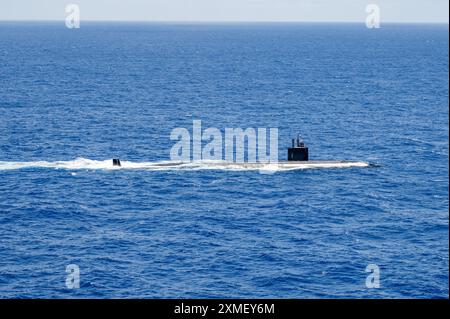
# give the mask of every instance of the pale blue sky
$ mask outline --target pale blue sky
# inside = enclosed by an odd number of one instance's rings
[[[365,8],[367,4],[374,3],[379,5],[381,10],[381,22],[441,22],[448,23],[449,0],[0,0],[0,20],[64,20],[65,16],[64,8],[67,4],[74,3],[79,5],[81,13],[81,20],[123,20],[156,21],[315,21],[319,22],[330,21],[341,21],[364,22],[366,17]]]

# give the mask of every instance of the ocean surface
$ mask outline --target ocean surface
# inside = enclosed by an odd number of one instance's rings
[[[37,23],[1,22],[0,27],[0,298],[236,298],[449,298],[449,232],[448,25],[384,25],[379,29],[367,29],[364,24],[204,24],[81,23],[81,29],[66,29],[63,23]],[[192,128],[192,120],[201,120],[203,128],[279,128],[279,157],[284,160],[290,139],[300,132],[309,147],[310,159],[343,159],[371,163],[370,167],[295,169],[266,174],[244,168],[231,170],[199,165],[151,170],[152,164],[168,161],[171,147],[170,132],[177,127]],[[66,287],[66,266],[72,264],[80,266],[80,289]],[[380,288],[366,288],[367,265],[376,264],[380,270]],[[110,160],[117,157],[136,166],[132,169],[110,169]]]

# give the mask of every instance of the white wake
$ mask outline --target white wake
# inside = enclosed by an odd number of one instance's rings
[[[188,163],[169,161],[141,162],[121,161],[121,167],[113,166],[112,159],[104,160],[94,160],[83,158],[76,158],[78,159],[67,161],[50,161],[16,162],[0,161],[0,170],[16,170],[34,168],[56,169],[75,170],[119,170],[124,169],[158,171],[165,170],[228,170],[239,171],[256,170],[279,171],[306,169],[331,168],[368,167],[369,163],[358,161],[314,161],[303,163],[288,162],[270,163],[232,163],[224,161],[208,161],[188,162]]]

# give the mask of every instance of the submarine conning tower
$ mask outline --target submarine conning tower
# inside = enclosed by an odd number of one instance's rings
[[[288,147],[288,161],[307,161],[309,160],[308,147],[306,147],[304,142],[298,134],[297,139],[292,139],[292,147]]]
[[[116,158],[115,158],[111,161],[113,162],[113,166],[116,166],[121,167],[121,163],[120,159]]]

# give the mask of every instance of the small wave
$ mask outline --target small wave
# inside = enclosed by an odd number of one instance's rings
[[[0,161],[0,170],[16,170],[34,168],[54,169],[77,170],[120,170],[124,169],[141,170],[153,170],[157,171],[162,170],[223,170],[242,171],[253,170],[276,171],[285,171],[303,169],[334,168],[363,167],[367,167],[371,165],[365,162],[351,161],[313,161],[306,163],[285,162],[273,163],[232,163],[224,161],[209,161],[187,162],[166,161],[148,162],[141,162],[121,161],[121,167],[112,165],[112,159],[102,160],[94,160],[83,158],[76,158],[78,159],[67,161],[56,161],[52,162],[46,161],[22,162],[12,162]]]

